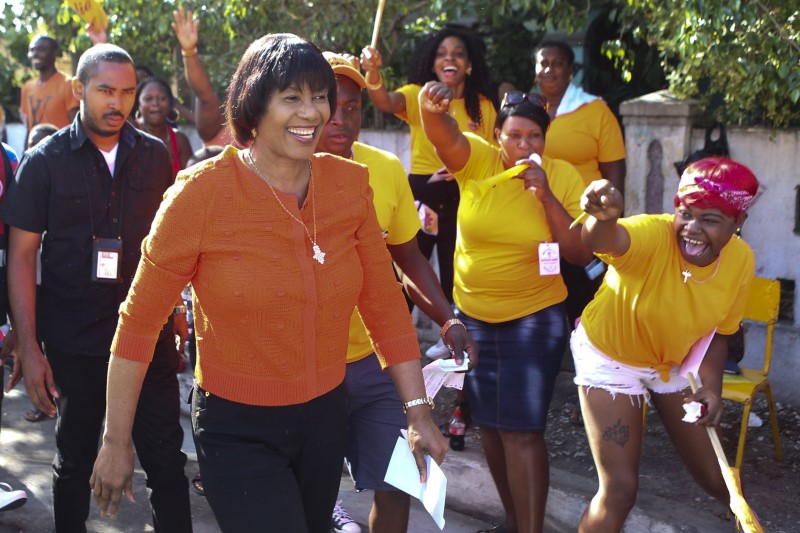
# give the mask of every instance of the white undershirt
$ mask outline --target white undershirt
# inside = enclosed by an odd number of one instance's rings
[[[116,156],[118,149],[118,143],[108,152],[101,150],[100,151],[104,158],[111,174],[112,178],[114,177],[115,164]]]

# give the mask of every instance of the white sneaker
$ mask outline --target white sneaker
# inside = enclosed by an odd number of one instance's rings
[[[341,505],[341,500],[337,501],[332,514],[332,528],[335,533],[361,533],[361,528],[350,516],[346,510]]]
[[[429,348],[425,353],[426,357],[433,360],[446,358],[451,357],[451,352],[444,343],[444,340],[440,338],[438,342]]]
[[[25,504],[27,500],[27,495],[25,491],[21,490],[13,490],[11,486],[6,483],[0,482],[0,512],[7,511],[18,508]]]

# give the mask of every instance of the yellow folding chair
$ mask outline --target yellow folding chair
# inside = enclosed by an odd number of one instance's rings
[[[749,417],[753,400],[756,394],[763,391],[767,398],[772,436],[775,448],[776,460],[782,461],[783,457],[776,412],[770,383],[768,377],[771,361],[773,343],[774,327],[778,317],[780,298],[780,283],[775,280],[757,277],[753,281],[748,298],[744,314],[746,320],[761,322],[767,324],[763,369],[741,368],[741,375],[724,374],[722,394],[723,399],[743,403],[743,411],[735,464],[735,469],[740,469],[743,457]]]

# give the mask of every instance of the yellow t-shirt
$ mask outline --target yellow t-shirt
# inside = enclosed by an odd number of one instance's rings
[[[369,184],[374,194],[373,200],[379,224],[382,230],[387,244],[392,245],[403,244],[414,239],[421,225],[405,170],[399,159],[391,153],[356,142],[352,145],[354,160],[367,166],[369,170]],[[375,351],[357,309],[351,317],[347,357],[348,363],[362,359]]]
[[[468,315],[483,321],[494,323],[508,321],[528,315],[565,300],[567,292],[561,276],[539,276],[538,249],[540,243],[554,241],[543,208],[532,192],[524,190],[522,181],[517,179],[505,181],[477,199],[468,185],[469,180],[483,180],[504,171],[500,149],[473,135],[466,133],[472,151],[465,167],[455,174],[461,193],[457,219],[458,227],[454,264],[454,300],[457,306]],[[543,157],[542,167],[547,175],[550,189],[571,216],[576,217],[581,211],[579,200],[584,187],[578,172],[567,162]]]
[[[43,123],[49,123],[60,129],[70,124],[69,111],[79,107],[80,101],[73,95],[71,80],[60,72],[55,72],[44,84],[39,85],[37,79],[28,80],[23,86],[21,93],[20,112],[25,118],[28,131],[38,124]]]
[[[581,175],[585,185],[602,178],[599,168],[599,163],[625,159],[625,145],[619,124],[615,116],[602,100],[596,100],[582,106],[573,112],[558,116],[552,121],[547,131],[544,155],[572,163]]]
[[[411,174],[433,174],[444,166],[435,151],[434,147],[426,136],[422,126],[418,99],[422,86],[414,84],[408,84],[396,90],[405,96],[406,112],[396,115],[409,124],[411,136]],[[458,122],[460,130],[464,132],[472,132],[491,143],[495,143],[494,136],[494,125],[496,117],[496,112],[491,101],[480,95],[481,124],[474,123],[467,113],[464,98],[456,99],[451,102],[449,108],[450,115]]]
[[[693,275],[685,284],[681,272],[688,267],[680,254],[673,225],[674,214],[632,216],[619,221],[630,233],[631,248],[621,257],[599,256],[610,265],[601,287],[583,312],[582,323],[592,344],[612,359],[637,367],[655,367],[667,380],[670,368],[681,363],[694,343],[716,327],[719,334],[732,334],[738,329],[754,274],[754,254],[742,239],[735,237],[723,248],[719,261],[706,267],[688,266]],[[693,280],[707,280],[703,284]]]

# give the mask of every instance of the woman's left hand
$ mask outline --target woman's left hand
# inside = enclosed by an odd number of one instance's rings
[[[695,423],[709,426],[717,426],[721,419],[723,411],[723,404],[720,395],[706,387],[700,387],[696,392],[684,398],[684,403],[689,403],[693,401],[698,402],[705,406],[705,412]]]
[[[427,482],[428,474],[424,456],[429,454],[438,465],[442,463],[448,448],[448,441],[444,437],[432,417],[432,410],[426,405],[410,407],[407,413],[408,425],[408,443],[417,464],[420,475],[420,483]]]
[[[549,188],[549,183],[546,173],[542,167],[528,159],[516,161],[515,165],[524,164],[529,164],[528,168],[514,178],[524,180],[524,189],[532,191],[538,200],[542,201],[552,194]]]
[[[132,490],[132,478],[134,466],[134,451],[131,443],[111,444],[105,441],[98,454],[89,483],[101,516],[109,515],[112,519],[116,517],[121,499],[125,495],[130,502],[135,502]]]

